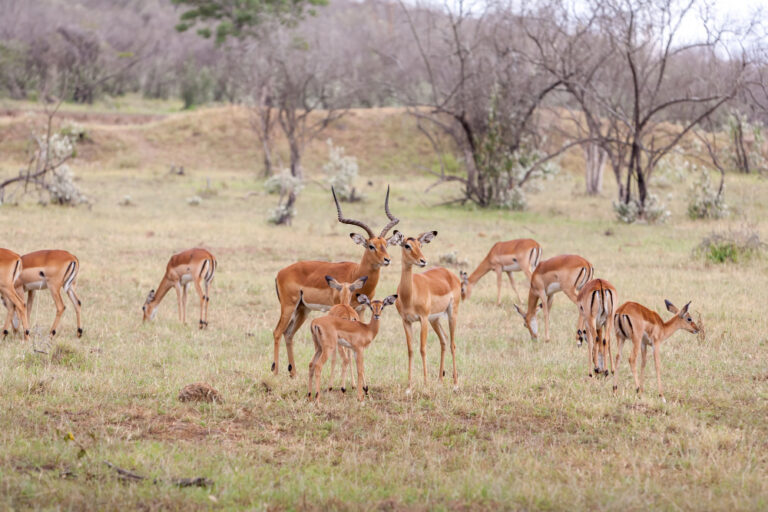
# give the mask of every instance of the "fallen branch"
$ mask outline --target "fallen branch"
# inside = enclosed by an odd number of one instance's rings
[[[204,477],[195,477],[193,478],[171,478],[167,483],[180,487],[212,487],[214,482]],[[115,470],[119,478],[127,481],[131,481],[135,482],[149,480],[149,478],[124,469],[117,466],[108,461],[103,462],[110,468]],[[163,480],[155,478],[150,481],[154,484],[162,483]]]

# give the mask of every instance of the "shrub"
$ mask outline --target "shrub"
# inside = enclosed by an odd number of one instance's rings
[[[273,195],[278,194],[282,195],[293,191],[297,193],[303,188],[303,184],[300,178],[292,176],[289,169],[284,169],[280,172],[275,174],[266,180],[264,184],[265,189],[268,194]]]
[[[691,186],[689,190],[689,195],[688,214],[691,219],[720,219],[728,216],[728,207],[724,199],[724,194],[720,194],[712,182],[711,177],[711,173],[707,170],[702,169],[697,179]]]
[[[74,182],[74,174],[67,165],[62,165],[52,171],[51,175],[51,179],[47,187],[50,197],[50,203],[58,205],[64,205],[75,206],[89,201]]]
[[[634,199],[628,203],[618,202],[613,202],[613,207],[618,219],[622,222],[629,224],[637,222],[643,222],[651,224],[656,224],[665,222],[670,215],[670,211],[666,207],[655,194],[647,194],[645,208],[641,210],[639,203]]]
[[[332,140],[328,138],[327,143],[329,150],[329,161],[323,165],[323,170],[327,177],[327,181],[334,189],[340,201],[354,202],[363,199],[356,190],[354,183],[358,176],[358,164],[355,157],[347,156],[343,147],[338,146],[334,146]]]
[[[749,227],[744,227],[740,229],[721,232],[713,232],[702,240],[700,245],[696,248],[695,253],[704,257],[708,260],[714,263],[723,263],[728,262],[737,263],[758,255],[764,250],[765,245],[760,239],[758,232]]]

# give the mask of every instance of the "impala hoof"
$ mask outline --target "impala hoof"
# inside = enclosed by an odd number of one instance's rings
[[[409,386],[405,391],[406,396],[407,395],[411,395],[412,394],[412,390]]]
[[[346,393],[346,388],[342,387],[343,388],[340,388],[342,393]]]
[[[368,386],[364,386],[363,389],[365,395],[368,396],[368,392],[369,390]]]
[[[271,366],[271,371],[275,371],[276,364],[274,361]]]
[[[9,333],[10,332],[6,329],[3,330],[3,335],[4,337],[8,335]]]
[[[636,389],[636,393],[639,394],[640,394],[640,389],[638,386]]]
[[[603,373],[606,378],[608,377],[609,373],[608,369],[607,371],[606,369]]]
[[[50,332],[51,336],[55,336],[56,334],[56,330],[55,329]]]
[[[664,396],[662,395],[660,395],[660,397],[663,403],[666,403],[667,402]]]
[[[615,393],[617,391],[617,387],[615,384],[612,388]]]
[[[453,390],[454,392],[458,392],[459,391],[459,387],[458,385],[454,385]]]
[[[77,331],[77,336],[78,338],[82,337],[83,333],[83,329],[82,328],[78,328]]]

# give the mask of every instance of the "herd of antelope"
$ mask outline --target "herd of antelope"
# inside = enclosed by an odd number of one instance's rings
[[[526,310],[514,306],[534,340],[539,336],[537,313],[543,308],[545,342],[549,340],[549,315],[555,293],[562,292],[578,307],[577,335],[579,347],[586,339],[590,376],[608,375],[607,360],[613,377],[613,391],[618,389],[617,369],[624,341],[633,341],[629,361],[638,394],[642,392],[648,346],[652,348],[660,397],[665,401],[661,380],[660,344],[680,329],[696,334],[699,329],[689,314],[690,301],[681,310],[665,299],[665,306],[674,316],[665,322],[657,313],[637,303],[628,301],[618,307],[617,289],[604,279],[593,279],[594,267],[580,255],[560,255],[542,261],[542,247],[530,238],[496,243],[471,275],[438,267],[414,274],[414,267],[425,268],[428,263],[421,249],[437,236],[437,231],[427,231],[411,238],[396,230],[386,236],[399,221],[389,210],[389,188],[383,206],[389,221],[378,235],[364,222],[344,217],[334,190],[333,194],[339,222],[361,228],[366,234],[350,233],[351,240],[364,248],[360,262],[299,261],[278,271],[275,283],[281,314],[274,332],[274,359],[271,370],[278,375],[280,339],[285,339],[290,377],[296,374],[292,339],[313,310],[328,313],[311,321],[310,329],[316,352],[309,363],[308,398],[320,401],[322,367],[331,356],[330,391],[332,387],[337,353],[341,358],[341,392],[345,392],[351,354],[355,361],[357,396],[362,401],[369,391],[364,370],[364,351],[377,335],[383,308],[394,304],[402,320],[408,352],[408,386],[406,392],[411,393],[414,342],[413,323],[420,325],[419,348],[422,363],[423,381],[427,384],[426,349],[428,323],[436,334],[441,346],[439,381],[445,376],[445,352],[450,341],[453,386],[458,387],[455,337],[460,302],[470,298],[474,285],[491,270],[497,275],[497,305],[501,305],[502,274],[506,273],[518,301],[522,303],[512,272],[523,271],[530,284]],[[81,302],[75,290],[80,266],[77,257],[64,250],[41,250],[21,256],[7,249],[0,249],[0,298],[8,310],[3,330],[4,337],[21,325],[25,341],[29,340],[30,313],[35,291],[49,289],[57,310],[49,335],[54,337],[66,307],[61,292],[71,299],[77,318],[77,336],[82,337]],[[206,249],[193,248],[171,256],[159,286],[150,291],[142,308],[144,321],[152,320],[162,299],[172,287],[177,293],[179,321],[186,322],[187,289],[193,284],[200,300],[199,329],[207,328],[210,289],[218,260]],[[373,300],[382,267],[390,266],[389,246],[401,246],[401,277],[397,292],[381,300]],[[371,310],[371,319],[365,324],[359,314],[365,307]],[[610,339],[615,338],[617,351],[613,358]],[[639,353],[643,353],[639,376],[636,363]],[[447,320],[448,336],[440,322]]]

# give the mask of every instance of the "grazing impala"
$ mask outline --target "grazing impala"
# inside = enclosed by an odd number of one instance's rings
[[[308,396],[311,400],[313,384],[315,391],[315,400],[319,402],[320,394],[320,384],[322,368],[328,357],[336,350],[339,345],[350,349],[354,353],[357,370],[357,394],[360,401],[364,400],[363,392],[367,395],[368,389],[366,385],[361,385],[365,380],[364,370],[363,351],[372,341],[378,333],[380,317],[384,307],[395,303],[398,295],[390,295],[382,301],[375,300],[371,302],[365,294],[358,294],[358,302],[369,307],[373,313],[368,324],[329,315],[314,319],[310,327],[316,351],[312,360],[309,365],[309,375],[308,379],[309,387]]]
[[[200,312],[199,329],[207,328],[208,322],[209,289],[217,266],[217,260],[208,250],[201,248],[193,248],[181,252],[172,256],[167,265],[165,274],[156,290],[150,291],[143,307],[143,321],[154,319],[159,305],[168,291],[172,288],[176,290],[178,304],[179,318],[183,324],[186,320],[186,313],[187,291],[189,284],[193,282],[200,299]]]
[[[588,344],[589,372],[590,378],[594,367],[594,374],[598,376],[602,369],[607,377],[608,371],[604,363],[610,359],[611,373],[614,373],[614,366],[611,353],[611,343],[613,328],[613,319],[617,295],[615,288],[607,281],[603,279],[595,279],[588,282],[580,291],[577,298],[580,315],[579,324],[584,328],[578,330],[579,346],[585,336]]]
[[[393,237],[385,238],[387,232],[400,221],[391,214],[388,207],[389,193],[388,188],[384,206],[385,212],[390,221],[382,230],[378,236],[363,222],[343,217],[340,205],[332,189],[339,222],[360,227],[367,233],[367,237],[352,232],[350,236],[355,243],[365,247],[360,263],[346,262],[300,261],[280,270],[276,277],[276,290],[280,306],[280,318],[273,332],[274,344],[274,358],[271,370],[277,375],[279,367],[279,345],[281,337],[284,337],[288,356],[288,370],[291,377],[296,376],[293,349],[293,337],[305,321],[311,310],[328,311],[334,303],[332,290],[328,286],[325,277],[330,275],[339,282],[352,282],[363,276],[367,276],[367,280],[359,292],[373,298],[379,278],[380,268],[389,265],[391,261],[386,247],[391,245]]]
[[[530,282],[532,274],[540,260],[542,252],[539,243],[531,239],[516,239],[508,241],[495,243],[485,258],[470,275],[461,270],[460,274],[462,282],[462,299],[469,299],[473,288],[480,279],[491,270],[497,274],[497,306],[501,304],[502,273],[506,273],[518,302],[522,302],[515,284],[512,273],[516,271],[522,271]]]
[[[539,308],[543,308],[545,324],[545,341],[549,342],[549,313],[552,305],[553,297],[556,292],[562,291],[572,302],[577,303],[577,294],[592,277],[594,271],[592,265],[585,259],[576,255],[559,255],[544,261],[540,263],[532,274],[528,299],[527,312],[523,313],[518,306],[514,305],[515,309],[523,318],[525,325],[534,340],[538,337],[538,328],[536,315]],[[581,329],[580,322],[577,328]],[[537,305],[541,300],[541,306]]]
[[[69,298],[75,309],[77,324],[77,336],[81,338],[83,331],[81,317],[81,302],[75,291],[80,267],[78,258],[69,252],[62,250],[42,250],[22,255],[22,270],[15,283],[18,294],[23,297],[23,292],[27,291],[26,313],[29,324],[35,291],[46,289],[50,291],[56,307],[56,315],[50,331],[51,337],[56,335],[58,325],[66,307],[61,295],[62,290]]]
[[[3,332],[4,336],[8,336],[11,319],[14,311],[17,311],[24,329],[24,340],[29,341],[29,326],[26,307],[22,298],[19,294],[16,289],[15,283],[22,271],[22,261],[20,256],[14,252],[7,249],[0,248],[0,297],[4,303],[9,309]]]
[[[420,234],[417,238],[405,237],[396,230],[397,243],[402,246],[402,269],[401,280],[397,290],[398,296],[396,306],[400,314],[405,332],[408,351],[408,384],[407,393],[411,391],[413,352],[413,332],[412,323],[420,322],[420,350],[423,366],[423,377],[425,386],[427,381],[426,359],[427,323],[429,322],[437,335],[441,346],[439,380],[442,381],[444,374],[444,363],[446,347],[446,335],[440,324],[440,318],[447,318],[449,327],[450,345],[453,363],[453,375],[454,389],[458,388],[456,360],[455,330],[461,293],[461,281],[455,274],[444,268],[437,267],[420,274],[413,274],[413,266],[425,267],[427,263],[421,249],[422,244],[429,243],[437,235],[437,231],[430,231]]]
[[[327,315],[354,321],[360,321],[358,312],[351,306],[353,293],[363,287],[367,279],[367,275],[362,277],[352,283],[340,283],[330,276],[326,276],[326,280],[330,288],[335,291],[333,299],[334,304]],[[346,347],[338,346],[338,353],[342,357],[341,380],[341,391],[346,392],[346,375],[349,364],[349,355]],[[331,367],[329,389],[331,392],[336,360],[336,352],[331,357]]]
[[[661,380],[660,348],[662,343],[678,330],[682,329],[694,334],[699,333],[699,327],[695,324],[688,311],[690,301],[680,310],[667,300],[665,300],[666,309],[675,315],[665,323],[657,313],[635,302],[626,302],[617,309],[614,320],[617,344],[616,366],[617,370],[624,340],[632,339],[632,352],[629,358],[629,362],[636,385],[636,390],[639,395],[643,390],[643,376],[646,363],[647,350],[648,346],[652,346],[659,394],[663,401],[666,402],[663,391]],[[642,347],[642,361],[639,379],[636,365],[637,357]],[[614,377],[614,392],[617,388],[617,371]]]

